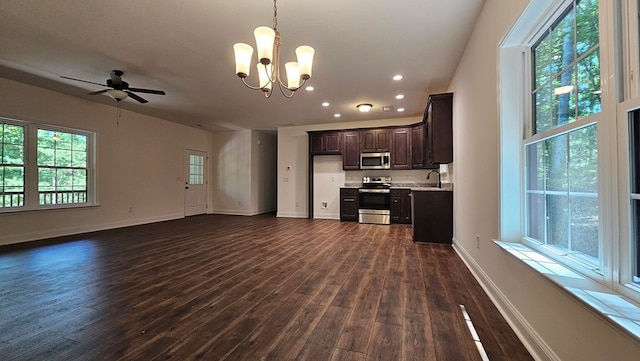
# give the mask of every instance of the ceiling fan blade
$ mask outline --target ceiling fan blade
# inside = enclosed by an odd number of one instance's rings
[[[132,88],[128,87],[127,90],[135,92],[147,93],[151,94],[166,95],[166,93],[165,92],[160,90],[156,90],[140,88]]]
[[[95,95],[102,94],[108,91],[108,89],[106,89],[102,90],[93,92],[87,93],[87,95]]]
[[[141,103],[146,103],[149,102],[145,99],[129,91],[125,91],[130,97],[136,100]]]
[[[65,76],[59,76],[62,78],[77,81],[86,83],[93,84],[101,86],[107,86],[103,83],[98,83],[90,81],[83,80],[81,79],[73,78]]]

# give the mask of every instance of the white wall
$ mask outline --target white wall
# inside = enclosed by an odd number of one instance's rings
[[[276,145],[275,136],[250,130],[237,130],[239,131],[217,132],[213,133],[213,149],[211,178],[213,193],[211,212],[221,214],[252,215],[275,210],[275,149]]]
[[[6,213],[0,213],[0,245],[69,234],[184,217],[184,176],[185,148],[212,153],[212,140],[209,132],[183,126],[168,121],[123,110],[118,125],[116,108],[1,78],[0,87],[2,94],[0,101],[0,116],[39,123],[92,131],[97,133],[97,195],[100,205],[95,207]]]
[[[328,155],[326,156],[314,156],[314,218],[331,219],[340,219],[340,206],[339,189],[345,185],[345,172],[342,168],[342,155]],[[323,202],[327,202],[327,207],[323,209]]]
[[[422,117],[407,117],[365,121],[336,123],[308,126],[283,127],[278,129],[278,139],[277,154],[278,160],[277,187],[278,191],[277,212],[277,217],[293,217],[304,218],[308,217],[308,166],[309,156],[307,131],[341,129],[348,129],[415,124],[421,121]],[[322,185],[318,188],[319,192],[335,192],[335,185],[330,182],[327,190]],[[320,217],[333,218],[329,213],[335,214],[335,210],[322,210]],[[338,174],[336,157],[334,163],[326,167],[332,167],[332,172]],[[314,202],[314,207],[320,207],[322,200],[314,197],[318,202]],[[355,177],[361,181],[362,172],[355,172],[360,174]],[[328,198],[333,196],[329,194],[325,195],[322,193],[321,196]],[[349,177],[349,170],[344,178]],[[338,183],[338,188],[344,185]]]
[[[499,237],[499,158],[498,71],[498,44],[529,2],[525,0],[502,1],[487,0],[449,88],[454,94],[454,153],[455,173],[452,178],[455,185],[454,197],[455,245],[484,283],[491,295],[539,359],[576,360],[640,360],[640,347],[620,331],[612,327],[598,315],[533,271],[507,255],[489,240]],[[480,246],[476,248],[476,234],[481,238]]]

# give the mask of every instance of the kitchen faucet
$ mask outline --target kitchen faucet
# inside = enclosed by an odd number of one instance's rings
[[[435,172],[438,176],[438,182],[437,187],[440,188],[441,188],[442,184],[441,183],[441,175],[439,171],[434,169],[432,170],[430,170],[427,176],[427,179],[430,179],[430,175]]]

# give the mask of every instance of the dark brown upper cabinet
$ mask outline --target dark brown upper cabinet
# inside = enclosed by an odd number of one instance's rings
[[[382,128],[380,129],[372,129],[364,130],[360,131],[360,151],[364,153],[379,152],[389,152],[391,147],[390,143],[389,134],[389,129]]]
[[[444,93],[431,95],[429,97],[427,108],[425,114],[427,130],[426,134],[427,138],[426,147],[426,163],[427,167],[436,164],[445,164],[453,162],[453,141],[452,118],[452,107],[453,93]]]
[[[322,131],[320,132],[308,132],[310,137],[310,151],[311,155],[338,155],[342,154],[342,131]]]
[[[426,143],[425,135],[426,131],[426,123],[422,122],[421,123],[415,124],[411,126],[411,146],[412,150],[411,154],[412,160],[412,169],[422,169],[426,168]]]
[[[343,131],[343,150],[342,154],[343,158],[343,170],[359,170],[360,166],[360,154],[359,131]]]
[[[391,129],[391,150],[390,154],[391,158],[391,169],[400,170],[404,170],[411,169],[412,163],[411,152],[412,154],[411,145],[411,128],[407,127],[405,128],[395,128]]]

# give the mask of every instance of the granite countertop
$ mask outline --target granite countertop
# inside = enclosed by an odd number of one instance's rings
[[[442,188],[434,187],[416,187],[410,189],[414,192],[433,191],[453,191],[453,188],[444,184],[443,183]]]
[[[410,188],[413,191],[453,191],[453,183],[443,183],[441,187],[439,189],[436,184],[432,184],[428,183],[430,184],[416,184]]]
[[[391,189],[409,189],[413,191],[453,191],[453,183],[443,183],[441,188],[438,188],[435,184],[429,183],[416,183],[414,182],[408,183],[392,182]],[[362,187],[362,183],[358,182],[345,182],[344,188],[358,188]]]

